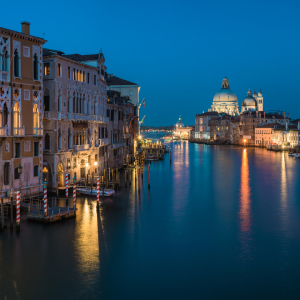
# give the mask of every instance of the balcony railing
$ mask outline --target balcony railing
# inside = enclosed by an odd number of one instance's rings
[[[125,146],[125,143],[123,142],[119,142],[111,144],[111,149],[114,149]]]
[[[90,149],[90,145],[88,144],[84,144],[80,145],[74,145],[73,147],[74,151],[85,151]]]
[[[9,131],[8,127],[0,127],[0,136],[2,137],[6,137],[10,135],[9,132]]]
[[[47,119],[51,119],[52,115],[51,116],[51,112],[46,111],[48,112],[44,112],[44,118]]]
[[[109,139],[107,138],[103,138],[105,139],[99,139],[99,146],[103,146],[108,144],[109,143]]]
[[[4,71],[0,72],[0,80],[3,81],[8,81],[8,72],[2,72]]]
[[[75,120],[75,114],[73,113],[68,113],[67,116],[68,120]]]
[[[34,128],[34,136],[43,136],[43,128]]]
[[[20,128],[18,127],[14,127],[14,136],[25,136],[25,127]]]
[[[59,111],[58,113],[57,111],[57,119],[59,120],[60,119],[64,119],[65,118],[65,114]]]

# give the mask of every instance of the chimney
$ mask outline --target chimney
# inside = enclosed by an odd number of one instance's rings
[[[264,113],[264,120],[266,118],[265,114],[265,110]]]
[[[286,112],[284,112],[284,119],[286,119]]]
[[[289,118],[289,113],[287,113],[287,118]]]
[[[296,129],[300,130],[300,121],[298,121],[298,127],[297,125],[298,128]]]
[[[288,123],[286,119],[286,131],[288,131]]]
[[[25,21],[21,22],[22,29],[22,33],[25,34],[30,35],[30,23]]]

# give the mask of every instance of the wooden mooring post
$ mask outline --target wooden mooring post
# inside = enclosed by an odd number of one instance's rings
[[[150,164],[148,164],[148,189],[150,189]]]
[[[13,228],[13,190],[12,188],[10,194],[11,204],[10,211],[11,215],[10,222],[10,228]]]

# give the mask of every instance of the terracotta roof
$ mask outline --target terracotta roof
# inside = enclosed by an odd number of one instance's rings
[[[97,60],[103,56],[103,54],[101,53],[99,58],[99,54],[97,54],[83,55],[79,54],[75,53],[77,54],[66,55],[62,55],[65,57],[75,61],[86,61]]]
[[[200,116],[213,115],[218,116],[219,115],[218,112],[212,111],[214,112],[206,112],[201,114],[197,114],[196,116]]]
[[[108,86],[123,85],[134,85],[138,86],[139,85],[128,81],[115,76],[110,75],[108,76],[106,81],[107,81]]]

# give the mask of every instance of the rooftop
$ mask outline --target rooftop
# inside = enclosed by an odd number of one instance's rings
[[[110,86],[126,85],[134,85],[138,86],[138,84],[122,79],[111,74],[109,76],[108,74],[107,81],[106,79],[108,86],[112,85]]]

